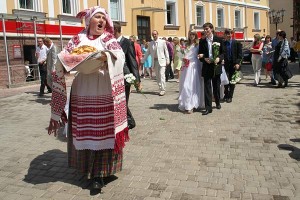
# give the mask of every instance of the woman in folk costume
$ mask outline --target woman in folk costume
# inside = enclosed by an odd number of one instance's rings
[[[105,70],[98,69],[87,74],[79,71],[72,83],[70,98],[68,141],[68,162],[70,167],[73,167],[93,181],[92,185],[92,189],[100,190],[104,186],[103,177],[107,177],[114,174],[122,169],[123,148],[129,139],[128,134],[123,69],[125,58],[123,51],[114,37],[113,32],[113,24],[105,9],[98,6],[79,12],[76,17],[85,19],[86,28],[77,35],[72,38],[65,49],[66,53],[71,52],[74,48],[86,45],[92,46],[101,51],[109,50],[102,53],[99,60],[107,66]],[[49,136],[52,132],[55,136],[59,127],[59,120],[66,121],[65,114],[63,110],[66,102],[66,87],[64,75],[65,70],[61,62],[57,63],[55,72],[53,72],[53,89],[51,105],[51,117],[48,132]]]
[[[193,113],[193,109],[200,108],[204,108],[204,95],[203,80],[201,76],[202,67],[202,63],[198,60],[198,47],[199,49],[197,31],[189,31],[188,42],[184,50],[184,54],[183,59],[181,70],[179,86],[179,97],[178,99],[179,109],[189,114]]]

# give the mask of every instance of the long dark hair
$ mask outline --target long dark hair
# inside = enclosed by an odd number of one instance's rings
[[[264,44],[268,44],[266,42],[269,37],[270,41],[270,43],[272,39],[270,35],[267,35],[265,38]]]

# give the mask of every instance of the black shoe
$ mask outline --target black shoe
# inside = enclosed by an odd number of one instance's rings
[[[276,82],[271,81],[270,83],[269,81],[269,84],[276,85]]]
[[[44,96],[44,93],[39,93],[38,96],[40,97]]]
[[[212,110],[206,110],[206,111],[201,114],[204,115],[209,115],[207,114],[212,113]]]
[[[228,102],[226,101],[228,100],[226,96],[226,99],[225,97],[222,99],[220,99],[220,103]]]
[[[101,190],[102,187],[103,189],[104,185],[103,178],[99,177],[95,178],[94,178],[92,186],[92,189],[97,190]]]
[[[131,118],[128,118],[128,127],[129,129],[133,129],[136,125],[135,120]]]
[[[282,83],[278,83],[277,88],[283,88],[283,87]]]
[[[287,87],[288,85],[288,80],[284,81],[283,87]]]
[[[231,103],[232,102],[232,98],[228,98],[226,101],[227,103]]]
[[[221,104],[219,104],[217,105],[216,106],[217,109],[221,109]]]

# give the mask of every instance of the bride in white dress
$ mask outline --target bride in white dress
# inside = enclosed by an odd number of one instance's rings
[[[183,59],[181,70],[181,73],[179,87],[179,95],[178,102],[180,110],[189,114],[193,113],[193,109],[204,108],[204,99],[203,80],[201,74],[202,68],[202,64],[199,60],[197,56],[198,56],[198,51],[199,49],[197,32],[193,31],[190,31],[189,34],[188,42],[184,51],[182,55]]]

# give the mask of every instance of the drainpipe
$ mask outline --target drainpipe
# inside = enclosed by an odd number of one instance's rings
[[[2,15],[2,19],[3,35],[5,48],[6,56],[7,69],[8,75],[8,88],[10,88],[11,84],[11,77],[10,68],[9,61],[8,48],[6,35],[6,31],[5,22],[4,15]]]
[[[63,50],[63,45],[62,32],[61,20],[59,17],[59,26],[60,36],[61,50]]]
[[[186,39],[187,37],[187,26],[186,19],[187,21],[186,10],[186,0],[184,0],[184,20],[185,34]]]
[[[97,6],[100,6],[100,0],[97,0]]]
[[[31,18],[33,19],[34,31],[35,43],[35,47],[37,47],[37,34],[36,21],[36,17]]]
[[[246,29],[246,37],[248,41],[248,37],[247,34],[248,30],[247,17],[247,4],[246,2],[245,9],[245,24],[247,28]]]

